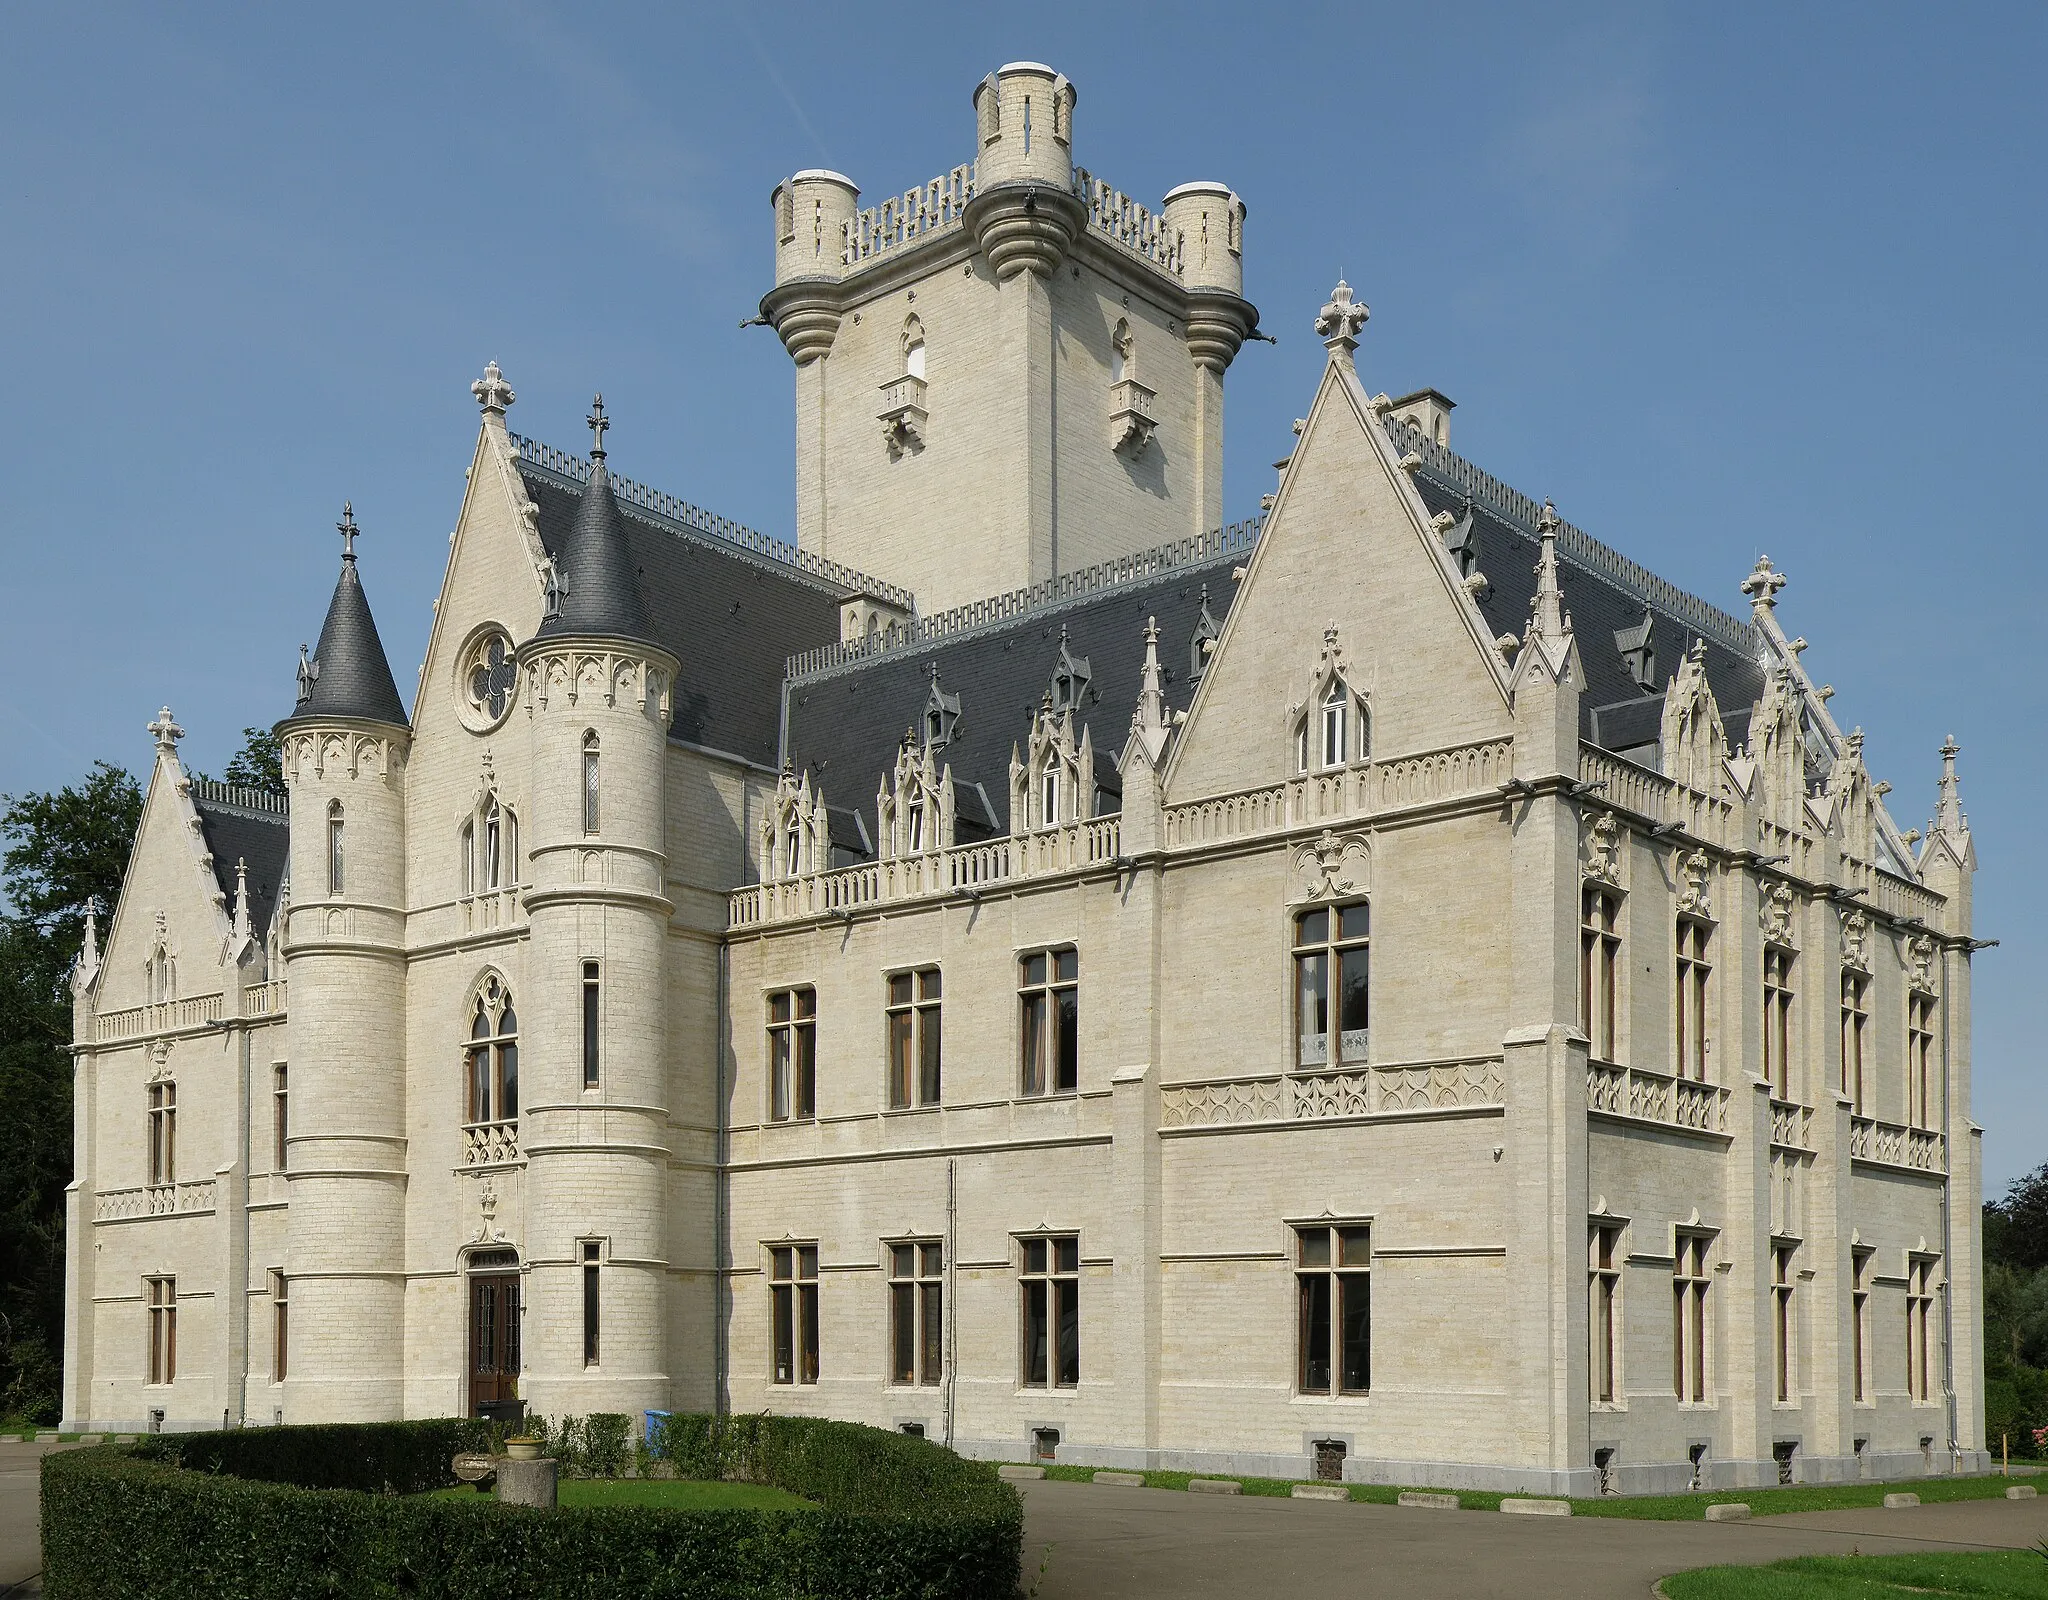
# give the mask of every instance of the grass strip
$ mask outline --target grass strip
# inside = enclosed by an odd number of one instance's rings
[[[1664,1578],[1660,1587],[1669,1600],[1898,1600],[1905,1595],[2007,1597],[2011,1600],[2048,1600],[2048,1560],[2034,1550],[1892,1556],[1803,1557],[1763,1566],[1724,1566],[1698,1569]]]

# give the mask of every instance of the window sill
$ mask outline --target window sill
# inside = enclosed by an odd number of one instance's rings
[[[1312,1392],[1296,1392],[1291,1398],[1292,1402],[1332,1406],[1365,1402],[1371,1399],[1371,1391],[1347,1391],[1339,1394]]]
[[[1021,1093],[1015,1097],[1015,1104],[1038,1104],[1050,1102],[1077,1101],[1082,1096],[1078,1088],[1051,1091],[1037,1094]]]
[[[816,1115],[801,1117],[765,1120],[761,1126],[765,1129],[777,1129],[815,1126],[818,1121]]]
[[[1078,1395],[1078,1385],[1060,1385],[1058,1386],[1020,1386],[1015,1392],[1015,1398],[1072,1398]]]
[[[1590,1404],[1589,1410],[1598,1414],[1626,1414],[1629,1409],[1628,1403],[1621,1401],[1595,1401]]]
[[[879,1114],[886,1118],[896,1118],[935,1114],[944,1109],[943,1101],[929,1104],[897,1107],[886,1107]]]

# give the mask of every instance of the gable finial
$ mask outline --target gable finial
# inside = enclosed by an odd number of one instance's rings
[[[1571,631],[1569,620],[1563,609],[1557,545],[1561,523],[1550,500],[1546,499],[1537,524],[1541,547],[1537,571],[1538,585],[1532,604],[1531,631],[1535,636],[1553,640],[1560,639]]]
[[[1960,806],[1959,783],[1956,767],[1956,758],[1961,749],[1951,733],[1946,738],[1940,750],[1943,765],[1939,786],[1939,798],[1935,822],[1936,830],[1956,836],[1968,833],[1967,820]]]
[[[164,705],[157,719],[148,725],[145,730],[153,736],[160,757],[176,758],[177,742],[186,732],[175,723],[170,708]]]
[[[337,531],[341,534],[344,546],[343,557],[344,562],[352,564],[356,561],[354,542],[360,531],[352,516],[352,501],[345,500],[343,517],[335,526]]]
[[[488,362],[482,377],[471,384],[471,390],[486,417],[494,415],[501,418],[516,399],[515,393],[506,381],[498,363],[494,359]]]
[[[1759,616],[1775,607],[1777,594],[1789,581],[1782,572],[1775,569],[1767,554],[1761,554],[1752,572],[1741,584],[1741,591],[1751,598],[1754,612]]]
[[[1157,766],[1164,755],[1170,730],[1170,724],[1164,692],[1164,672],[1158,656],[1159,627],[1156,616],[1150,616],[1144,632],[1145,652],[1141,676],[1141,688],[1133,714],[1132,734],[1138,741],[1148,760]]]
[[[1333,357],[1348,359],[1356,348],[1359,334],[1369,317],[1369,309],[1364,303],[1353,300],[1353,290],[1341,277],[1327,302],[1316,319],[1315,330]]]
[[[593,445],[589,456],[594,461],[605,460],[604,434],[611,425],[605,414],[602,394],[594,395],[592,411],[585,420],[593,435]]]

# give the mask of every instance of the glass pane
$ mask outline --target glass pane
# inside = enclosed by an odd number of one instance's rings
[[[1026,995],[1022,1009],[1022,1047],[1023,1055],[1022,1092],[1027,1095],[1044,1094],[1046,1087],[1046,1028],[1047,998],[1043,993]]]
[[[769,1005],[771,1022],[783,1022],[788,1020],[790,1015],[790,995],[786,992],[779,992],[770,996]]]
[[[1053,1241],[1055,1271],[1062,1273],[1074,1273],[1078,1271],[1078,1239],[1069,1237]]]
[[[1342,951],[1339,956],[1341,1009],[1340,1028],[1347,1035],[1364,1032],[1368,1026],[1369,983],[1368,979],[1369,951],[1365,946]]]
[[[492,1031],[483,1004],[479,1002],[475,1013],[470,1037],[475,1040],[487,1039]]]
[[[921,1104],[937,1104],[941,1098],[941,1014],[936,1008],[921,1012],[921,1051],[919,1097]]]
[[[1047,1379],[1047,1284],[1043,1281],[1028,1281],[1022,1285],[1022,1351],[1023,1383],[1027,1386],[1045,1387]]]
[[[514,1043],[506,1043],[497,1047],[500,1097],[498,1120],[512,1120],[518,1116],[519,1107],[518,1084],[518,1046]]]
[[[787,1027],[770,1032],[770,1120],[787,1120],[790,1114],[790,1036]]]
[[[500,1015],[497,1032],[500,1036],[513,1035],[519,1030],[515,1011],[508,1001]]]
[[[919,1381],[926,1384],[940,1383],[943,1369],[943,1287],[937,1283],[926,1283],[920,1287],[922,1310],[922,1348],[920,1354]]]
[[[1340,1277],[1342,1353],[1341,1386],[1345,1392],[1360,1393],[1369,1389],[1369,1328],[1370,1278],[1363,1273]]]
[[[1297,955],[1297,1017],[1299,1038],[1298,1063],[1303,1066],[1324,1065],[1328,1059],[1327,955],[1320,949],[1313,953]]]
[[[796,1015],[800,1018],[808,1018],[815,1015],[815,991],[807,988],[795,991]]]
[[[1076,950],[1069,949],[1055,952],[1053,957],[1056,980],[1066,982],[1076,981],[1078,971],[1078,954]]]
[[[771,1273],[774,1278],[786,1280],[792,1276],[793,1250],[788,1247],[776,1247],[771,1250]]]
[[[940,1243],[920,1245],[920,1271],[924,1276],[935,1277],[943,1271],[943,1247]]]
[[[802,1320],[801,1382],[814,1384],[818,1381],[820,1366],[818,1302],[818,1291],[814,1284],[798,1288],[799,1309]]]
[[[1023,981],[1025,985],[1039,985],[1045,983],[1047,968],[1045,955],[1033,955],[1026,958],[1023,963]]]
[[[1349,1267],[1361,1267],[1369,1264],[1370,1229],[1364,1227],[1347,1227],[1338,1229],[1339,1245],[1339,1264]]]
[[[891,1006],[908,1004],[912,997],[912,977],[908,974],[898,974],[890,977],[888,981],[888,1002]]]
[[[1331,1387],[1330,1312],[1330,1278],[1327,1274],[1313,1273],[1298,1276],[1298,1308],[1300,1364],[1299,1382],[1302,1392],[1328,1393]]]
[[[818,1248],[814,1245],[797,1247],[797,1259],[798,1277],[805,1279],[815,1279],[818,1274]]]
[[[1339,914],[1339,937],[1346,940],[1366,937],[1369,932],[1369,907],[1363,903],[1342,908]]]
[[[913,1017],[909,1011],[888,1015],[889,1059],[888,1103],[891,1108],[903,1108],[909,1104],[912,1063],[911,1058]]]
[[[792,1290],[786,1285],[777,1285],[772,1291],[773,1382],[780,1384],[794,1383],[794,1328]]]
[[[469,1121],[474,1122],[489,1121],[489,1087],[486,1050],[473,1050],[468,1053],[470,1090]]]
[[[1300,1265],[1307,1267],[1328,1267],[1331,1263],[1331,1242],[1329,1229],[1319,1227],[1298,1232]]]
[[[1296,941],[1297,945],[1319,944],[1327,941],[1329,917],[1327,910],[1316,910],[1301,914],[1297,919],[1297,934]]]
[[[1047,1245],[1044,1239],[1028,1239],[1023,1242],[1024,1271],[1028,1273],[1041,1274],[1045,1272],[1047,1259]]]
[[[795,1114],[801,1118],[815,1115],[815,1034],[810,1026],[798,1025],[793,1028],[795,1039]]]
[[[1057,1317],[1058,1367],[1057,1382],[1061,1387],[1078,1385],[1080,1372],[1078,1306],[1078,1282],[1053,1280]]]
[[[1056,1089],[1073,1090],[1078,1087],[1078,998],[1076,990],[1055,991],[1058,1007]]]
[[[939,969],[931,969],[919,974],[920,996],[927,1000],[936,1000],[941,998],[941,975]]]
[[[908,1282],[893,1285],[891,1293],[891,1312],[892,1382],[908,1384],[916,1381],[915,1363],[917,1351],[916,1324],[916,1287]]]
[[[914,1275],[915,1247],[907,1244],[891,1245],[891,1272],[893,1277],[906,1278]]]

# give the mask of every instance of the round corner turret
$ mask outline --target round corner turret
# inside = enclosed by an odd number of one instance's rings
[[[977,132],[978,186],[983,190],[1005,183],[1038,182],[1065,190],[1071,183],[1073,120],[1077,92],[1065,76],[1038,62],[1011,62],[984,78],[974,92]]]
[[[1191,291],[1212,291],[1241,296],[1243,289],[1243,232],[1247,208],[1227,184],[1211,181],[1184,183],[1167,194],[1163,204],[1164,224],[1175,241],[1185,287]]]
[[[856,215],[860,187],[843,174],[825,169],[805,169],[776,185],[772,195],[776,234],[776,285],[798,280],[843,277],[846,270],[846,232]]]

